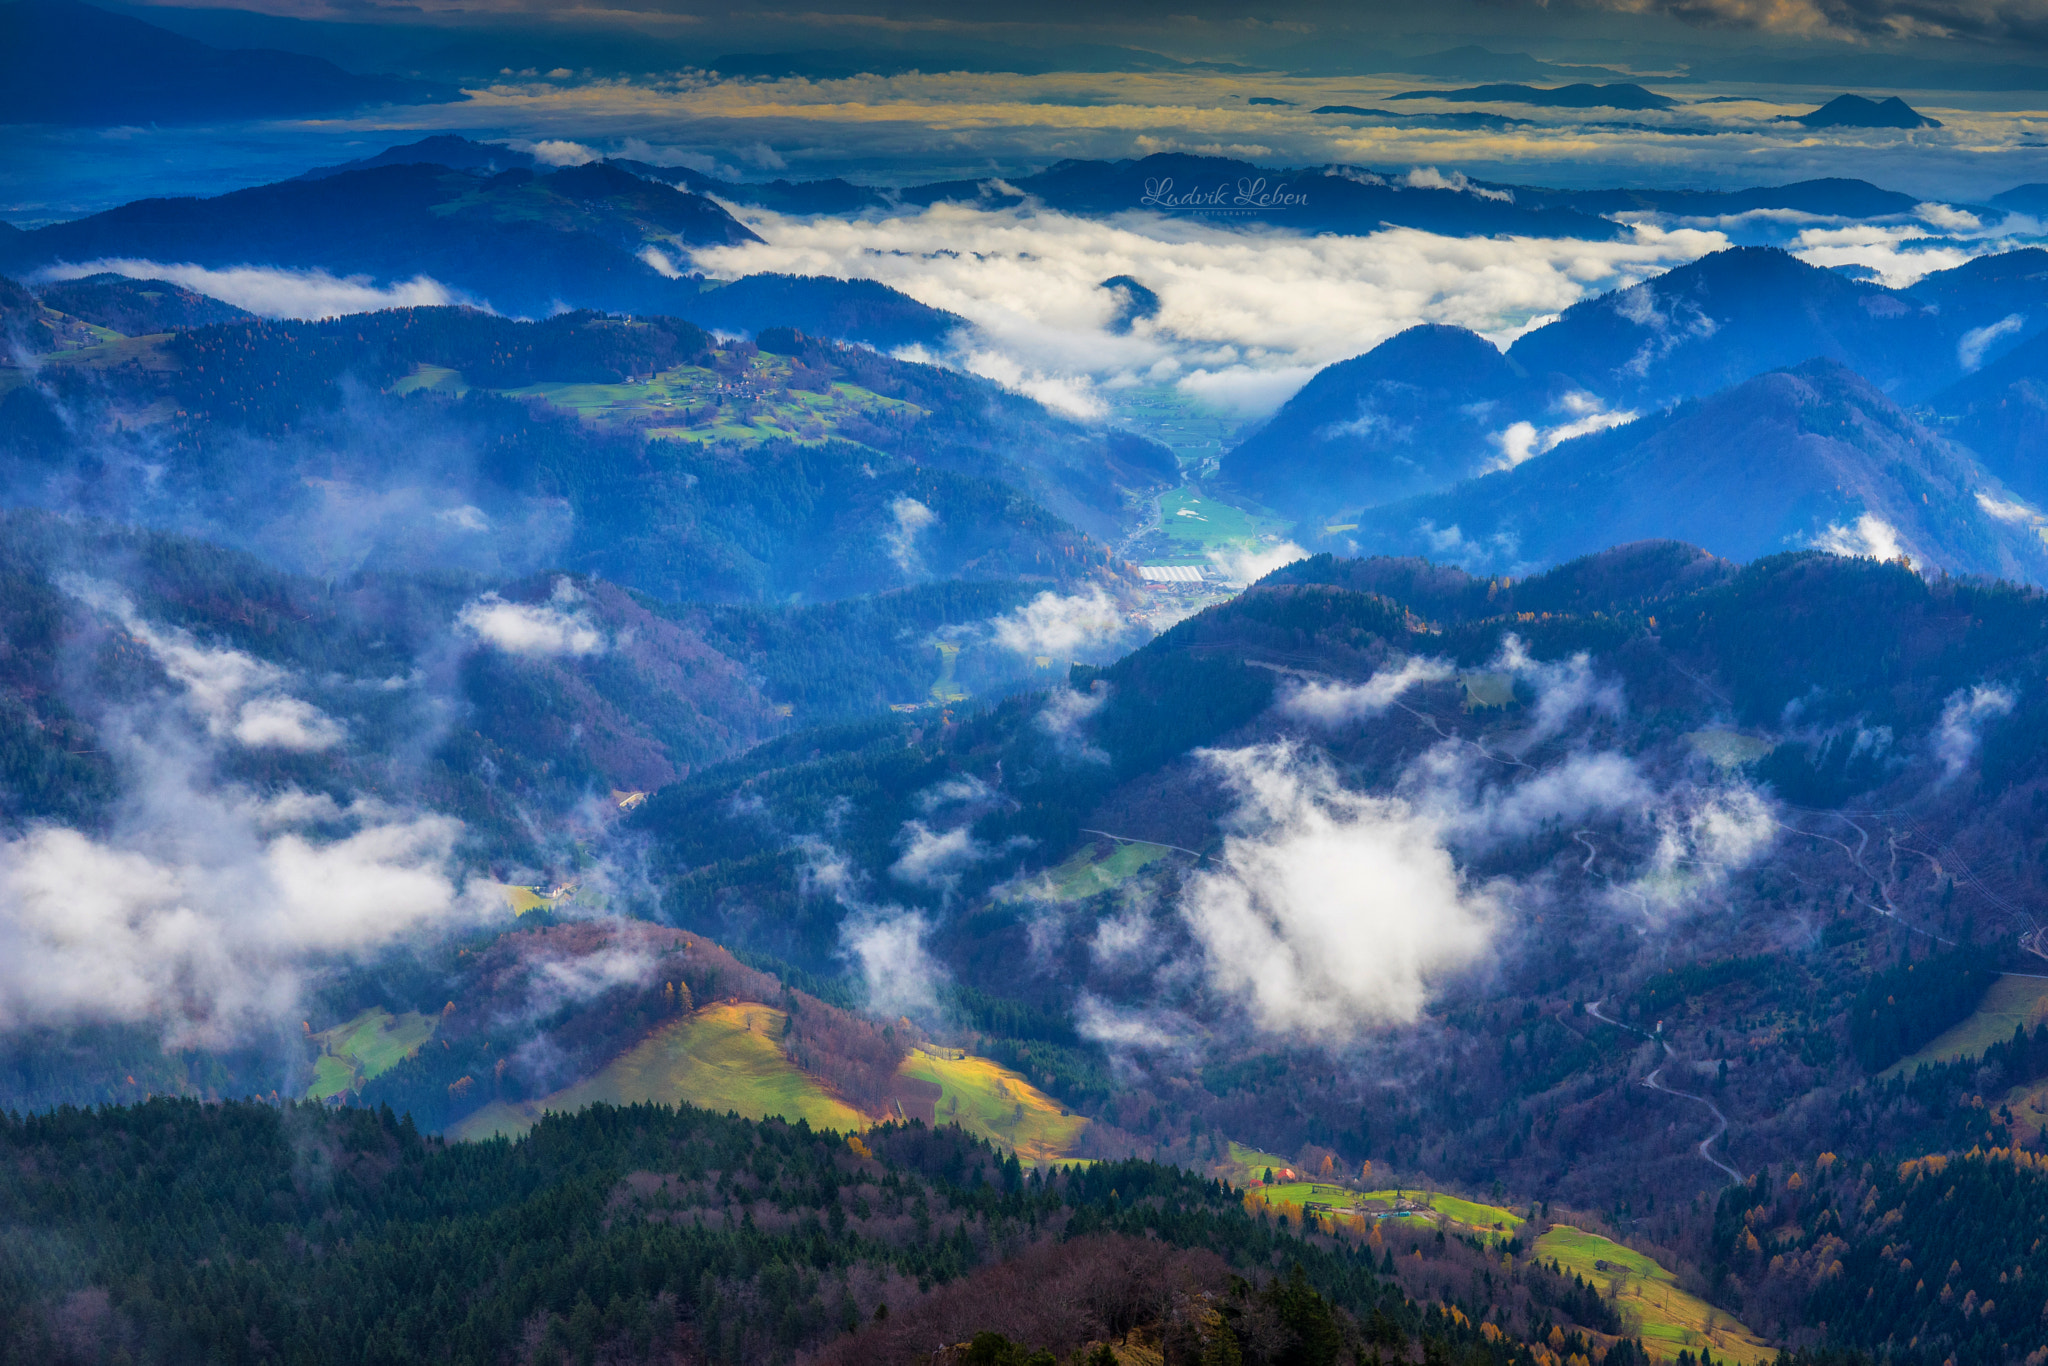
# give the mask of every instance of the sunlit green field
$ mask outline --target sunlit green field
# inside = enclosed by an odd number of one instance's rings
[[[1696,1352],[1708,1345],[1717,1360],[1749,1364],[1772,1361],[1777,1353],[1744,1325],[1678,1287],[1673,1275],[1650,1257],[1601,1236],[1566,1225],[1554,1225],[1535,1241],[1535,1254],[1556,1262],[1567,1272],[1583,1276],[1614,1297],[1624,1313],[1639,1319],[1642,1342],[1653,1358],[1670,1360],[1682,1350]]]
[[[363,1082],[389,1071],[430,1039],[438,1022],[435,1017],[409,1012],[398,1016],[374,1007],[351,1020],[312,1036],[323,1052],[315,1061],[315,1078],[306,1096],[321,1101],[358,1087]]]
[[[1237,507],[1182,487],[1160,495],[1161,532],[1171,548],[1161,561],[1203,562],[1211,550],[1239,547],[1257,547],[1265,536],[1281,534],[1287,526],[1281,519]],[[1145,558],[1149,563],[1157,557],[1148,552]]]
[[[970,1056],[956,1058],[920,1048],[912,1051],[899,1068],[899,1074],[938,1084],[942,1090],[935,1113],[939,1125],[958,1123],[963,1130],[1015,1152],[1023,1162],[1042,1163],[1064,1160],[1089,1120],[1065,1113],[1060,1105],[1016,1073],[988,1059]]]
[[[544,1112],[570,1112],[598,1102],[688,1104],[718,1112],[732,1111],[750,1119],[777,1115],[792,1122],[803,1118],[815,1128],[852,1132],[866,1127],[866,1119],[789,1061],[780,1044],[788,1019],[784,1012],[759,1004],[717,1004],[659,1029],[591,1077],[546,1097],[516,1104],[494,1102],[450,1128],[449,1136],[463,1140],[524,1133]]]
[[[1946,1063],[1962,1056],[1980,1057],[1987,1047],[2010,1040],[2016,1027],[2023,1027],[2030,1032],[2048,1017],[2048,978],[2007,974],[1995,979],[1975,1012],[1881,1074],[1881,1081],[1928,1063]]]
[[[1172,384],[1146,384],[1109,394],[1116,420],[1133,431],[1172,448],[1185,466],[1194,466],[1198,475],[1201,462],[1219,458],[1233,441],[1241,424],[1230,411],[1204,403]]]
[[[1080,901],[1120,886],[1147,866],[1166,856],[1170,851],[1165,845],[1131,842],[1117,845],[1107,856],[1097,858],[1093,845],[1086,848],[1019,889],[1019,897],[1060,902]]]
[[[846,383],[833,383],[825,392],[780,388],[794,372],[786,358],[762,354],[751,361],[743,384],[708,368],[677,366],[637,384],[544,382],[503,391],[511,396],[535,398],[600,424],[626,423],[644,429],[648,437],[689,441],[823,440],[834,435],[839,423],[855,415],[881,413],[923,414],[923,408]]]

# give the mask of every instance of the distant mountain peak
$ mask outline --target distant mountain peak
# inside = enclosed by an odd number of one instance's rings
[[[1795,122],[1808,127],[1847,127],[1889,129],[1940,128],[1942,123],[1919,113],[1895,95],[1878,102],[1852,94],[1845,94],[1804,115],[1779,116],[1776,121]]]
[[[1576,83],[1554,88],[1540,88],[1522,84],[1502,83],[1447,90],[1417,90],[1388,96],[1389,100],[1437,99],[1466,102],[1520,103],[1543,107],[1574,108],[1607,108],[1627,110],[1655,110],[1676,107],[1678,101],[1633,83],[1600,84]]]

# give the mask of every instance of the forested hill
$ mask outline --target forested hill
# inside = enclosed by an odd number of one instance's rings
[[[1407,1358],[1418,1338],[1428,1362],[1529,1366],[1570,1356],[1640,1366],[1641,1348],[1574,1323],[1563,1304],[1611,1324],[1611,1310],[1538,1262],[1436,1234],[1359,1242],[1249,1215],[1232,1187],[1144,1161],[1028,1172],[952,1129],[888,1126],[857,1137],[656,1107],[602,1108],[546,1120],[524,1141],[449,1145],[419,1136],[408,1119],[377,1111],[159,1100],[137,1106],[0,1120],[0,1251],[0,1363],[216,1360],[402,1366],[417,1362],[782,1362],[801,1352],[873,1366],[929,1362],[934,1344],[976,1343],[961,1360],[1011,1366],[1075,1359],[1122,1361],[1140,1347],[1175,1365],[1318,1366]]]

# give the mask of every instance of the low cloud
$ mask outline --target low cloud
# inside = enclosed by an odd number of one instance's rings
[[[424,275],[380,286],[364,275],[337,277],[319,269],[289,269],[251,265],[214,269],[192,264],[168,264],[138,259],[118,258],[55,266],[36,273],[39,280],[65,280],[109,272],[144,280],[164,280],[265,317],[313,320],[393,308],[442,306],[477,302]]]
[[[1942,768],[1942,782],[1954,781],[1973,760],[1979,750],[1983,725],[1991,719],[2008,715],[2015,709],[2016,699],[2009,689],[1995,685],[1978,685],[1966,690],[1958,690],[1947,698],[1933,737],[1934,752]]]
[[[1094,662],[1123,652],[1134,631],[1115,600],[1098,586],[1091,586],[1086,593],[1063,595],[1048,591],[990,623],[995,643],[1016,654],[1065,661]]]
[[[916,544],[919,532],[937,521],[937,514],[925,504],[907,496],[898,496],[890,506],[894,525],[884,530],[884,540],[892,560],[905,575],[922,574],[923,563]]]
[[[861,972],[865,987],[867,1009],[878,1016],[891,1017],[932,1014],[938,1006],[938,987],[947,975],[925,947],[931,924],[922,913],[894,907],[858,909],[841,924],[842,944]]]
[[[1225,582],[1241,586],[1253,583],[1276,570],[1308,557],[1309,552],[1291,541],[1283,541],[1276,545],[1259,547],[1233,546],[1211,548],[1206,556]]]
[[[1048,694],[1045,705],[1034,719],[1035,726],[1053,740],[1055,748],[1062,756],[1093,764],[1108,764],[1109,755],[1093,744],[1088,732],[1088,723],[1105,705],[1109,696],[1109,685],[1098,681],[1085,693],[1069,687],[1056,687]]]
[[[1327,726],[1335,726],[1384,713],[1408,690],[1422,684],[1445,681],[1457,676],[1455,668],[1444,660],[1411,656],[1394,668],[1377,672],[1363,684],[1311,682],[1289,693],[1279,704],[1281,713]]]
[[[204,645],[183,629],[155,625],[142,618],[128,598],[112,586],[72,574],[59,580],[68,593],[118,621],[128,636],[144,646],[174,682],[180,685],[182,702],[215,740],[227,739],[246,747],[311,752],[333,748],[346,738],[343,726],[314,706],[283,691],[292,679],[287,671],[240,651]]]
[[[1557,405],[1565,420],[1543,428],[1530,421],[1518,421],[1490,437],[1500,455],[1488,468],[1493,471],[1511,469],[1533,457],[1546,453],[1563,442],[1630,423],[1639,415],[1635,410],[1608,410],[1600,400],[1589,394],[1574,392],[1564,396]]]
[[[1196,874],[1184,892],[1180,910],[1204,952],[1208,976],[1217,990],[1241,1002],[1259,1029],[1337,1041],[1375,1024],[1411,1022],[1419,1016],[1433,983],[1475,961],[1488,948],[1499,909],[1487,890],[1470,886],[1457,868],[1435,821],[1400,799],[1368,796],[1344,789],[1326,762],[1286,743],[1229,751],[1202,751],[1202,756],[1239,800],[1219,869]]]
[[[2025,316],[2014,312],[1994,323],[1969,330],[1959,339],[1957,353],[1959,367],[1966,371],[1973,372],[1980,367],[1985,353],[1994,342],[2022,331]]]
[[[942,358],[1088,420],[1117,408],[1122,394],[1171,383],[1192,399],[1248,418],[1271,412],[1322,366],[1353,356],[1419,322],[1465,325],[1502,341],[1604,289],[1625,285],[1728,244],[1721,234],[1639,228],[1615,242],[1446,237],[1404,228],[1357,236],[1247,232],[1189,221],[1094,220],[1043,209],[940,204],[924,210],[861,219],[791,217],[740,208],[764,242],[695,251],[695,266],[723,279],[763,271],[876,279],[974,325]],[[1129,331],[1114,331],[1099,282],[1120,273],[1143,278],[1160,298],[1159,314]]]
[[[1812,548],[1847,557],[1868,557],[1884,562],[1896,561],[1905,553],[1896,527],[1873,513],[1865,512],[1859,516],[1853,525],[1830,524],[1811,542]]]
[[[970,828],[964,826],[936,832],[921,821],[913,820],[905,823],[897,838],[901,856],[889,867],[891,876],[908,885],[949,894],[956,890],[964,871],[990,857],[992,852],[973,836]]]
[[[585,656],[603,652],[609,643],[603,630],[582,611],[583,596],[567,578],[558,579],[548,600],[541,603],[512,602],[491,591],[463,606],[456,618],[459,627],[504,652],[532,657]]]

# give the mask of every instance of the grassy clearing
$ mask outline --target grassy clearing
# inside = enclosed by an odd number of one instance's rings
[[[2016,1026],[2030,1031],[2048,1018],[2048,979],[2007,974],[1993,982],[1975,1013],[1879,1075],[1884,1080],[1924,1064],[1946,1063],[1962,1056],[1978,1057],[1992,1044],[2009,1041]]]
[[[472,1139],[521,1133],[547,1111],[570,1112],[598,1102],[688,1104],[718,1112],[732,1111],[750,1119],[778,1116],[791,1121],[806,1120],[815,1128],[852,1132],[867,1126],[865,1118],[787,1060],[780,1043],[787,1021],[785,1012],[759,1004],[718,1004],[662,1027],[589,1078],[539,1100],[510,1104],[495,1102],[450,1128],[451,1138]]]
[[[1716,1359],[1748,1365],[1772,1361],[1777,1353],[1745,1326],[1678,1287],[1672,1274],[1648,1256],[1605,1238],[1567,1225],[1554,1225],[1536,1240],[1535,1253],[1546,1261],[1555,1260],[1565,1271],[1585,1277],[1613,1295],[1624,1312],[1640,1321],[1642,1342],[1653,1357],[1669,1360],[1683,1350],[1695,1352],[1709,1346]]]
[[[786,439],[815,442],[834,436],[840,420],[870,412],[924,414],[917,405],[886,397],[852,384],[834,383],[824,392],[785,388],[794,371],[787,357],[755,356],[744,375],[728,376],[707,368],[683,366],[661,372],[638,384],[544,382],[503,391],[512,396],[536,398],[598,424],[640,426],[648,437],[699,442]]]
[[[414,371],[394,384],[390,391],[394,395],[402,395],[418,391],[429,391],[445,393],[459,397],[468,392],[469,386],[459,371],[449,368],[421,363],[415,367]]]
[[[1314,1206],[1339,1213],[1352,1212],[1379,1217],[1403,1217],[1427,1219],[1449,1229],[1505,1239],[1522,1232],[1527,1220],[1507,1208],[1478,1203],[1441,1192],[1388,1189],[1363,1192],[1348,1186],[1308,1181],[1289,1181],[1259,1187],[1256,1195],[1269,1205]]]
[[[323,1051],[315,1062],[315,1078],[306,1095],[320,1101],[359,1087],[363,1082],[385,1073],[418,1050],[433,1034],[439,1020],[412,1011],[396,1016],[380,1008],[371,1008],[351,1020],[311,1036]]]
[[[908,1055],[898,1073],[936,1084],[941,1088],[936,1117],[939,1124],[958,1123],[963,1130],[1015,1152],[1021,1161],[1038,1164],[1065,1160],[1088,1120],[1064,1113],[1060,1106],[1018,1074],[982,1057],[953,1058],[918,1049]]]
[[[1227,1177],[1233,1185],[1246,1186],[1263,1179],[1265,1171],[1269,1169],[1277,1171],[1292,1164],[1285,1158],[1248,1147],[1233,1140],[1228,1143],[1228,1164],[1235,1170]]]
[[[969,695],[960,688],[956,680],[956,668],[961,646],[948,642],[935,642],[941,659],[939,675],[930,690],[932,701],[942,704],[965,700]]]
[[[1098,858],[1091,845],[1027,884],[1018,897],[1067,903],[1084,900],[1119,886],[1170,852],[1166,845],[1132,842],[1117,845],[1108,855]]]
[[[1468,711],[1509,707],[1515,702],[1514,675],[1506,673],[1475,672],[1459,675],[1458,681],[1464,690],[1464,709]]]
[[[1687,733],[1683,737],[1694,750],[1723,770],[1732,770],[1757,761],[1769,754],[1774,747],[1771,741],[1732,730],[1712,729]]]

